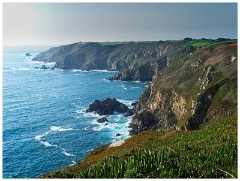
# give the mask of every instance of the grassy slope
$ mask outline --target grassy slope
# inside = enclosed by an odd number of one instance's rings
[[[213,45],[221,44],[232,43],[236,42],[236,40],[225,40],[221,41],[215,40],[189,40],[188,42],[187,40],[187,45],[192,46],[198,47],[202,46]]]
[[[212,122],[205,123],[200,130],[189,132],[163,131],[146,131],[127,139],[125,143],[119,147],[111,148],[107,146],[99,147],[92,152],[79,163],[73,166],[69,167],[49,173],[42,177],[49,178],[62,178],[66,177],[71,178],[111,178],[120,177],[135,178],[139,177],[146,178],[148,177],[153,178],[205,178],[226,177],[228,178],[237,177],[237,117],[236,115],[215,121],[213,125]]]
[[[236,104],[232,108],[232,115],[223,114],[221,118],[217,118],[201,125],[199,130],[186,132],[166,131],[154,131],[148,130],[132,137],[126,140],[124,144],[118,147],[109,147],[106,145],[95,149],[79,163],[75,165],[51,172],[41,177],[46,178],[114,178],[118,177],[123,178],[134,178],[138,177],[147,178],[203,178],[226,177],[228,178],[237,177],[237,112],[236,108],[237,102],[237,94],[236,77],[232,81],[224,83],[215,96],[210,109],[223,111],[228,102],[233,102]],[[235,63],[230,65],[224,63],[217,66],[219,70],[224,67],[230,66],[229,70],[234,70]],[[197,67],[192,73],[203,76]],[[223,75],[218,75],[214,82],[209,83],[219,82]],[[224,76],[227,74],[234,75],[228,71],[223,71]],[[181,74],[182,79],[186,75],[186,80],[189,75]],[[167,86],[168,80],[161,80]],[[180,92],[181,87],[176,87]],[[190,86],[193,92],[194,86]],[[189,93],[184,86],[185,92]],[[164,88],[160,86],[159,88]]]

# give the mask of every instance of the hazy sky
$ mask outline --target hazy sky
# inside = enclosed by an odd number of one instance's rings
[[[126,41],[149,40],[173,40],[182,39],[186,37],[199,38],[216,38],[220,37],[233,38],[237,38],[237,3],[152,3],[91,3],[87,4],[81,3],[3,3],[3,45],[16,44],[64,44],[82,41]]]

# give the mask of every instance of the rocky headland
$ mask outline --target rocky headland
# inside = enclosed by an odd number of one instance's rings
[[[118,80],[131,81],[135,80],[144,81],[151,81],[153,76],[154,75],[165,67],[170,66],[173,61],[180,59],[191,53],[195,51],[196,48],[193,46],[188,46],[185,41],[157,41],[155,42],[130,42],[119,44],[115,44],[93,43],[82,43],[82,42],[50,48],[48,51],[42,52],[32,59],[33,61],[56,62],[54,68],[67,69],[94,70],[92,69],[111,70],[118,71],[114,77],[107,78],[110,80]]]

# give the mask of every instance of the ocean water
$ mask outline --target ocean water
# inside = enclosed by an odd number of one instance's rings
[[[121,114],[116,113],[107,117],[109,121],[108,125],[97,123],[96,119],[103,117],[93,113],[86,113],[85,111],[89,104],[96,99],[115,98],[130,107],[133,101],[137,100],[147,85],[147,83],[139,82],[131,82],[109,81],[104,78],[113,76],[115,72],[101,71],[97,70],[91,71],[69,70],[42,70],[34,68],[44,65],[40,62],[32,62],[30,57],[25,57],[25,53],[29,52],[34,55],[49,48],[50,47],[30,46],[28,47],[4,47],[3,52],[3,124],[2,128],[3,132],[3,178],[32,178],[56,169],[71,165],[79,161],[96,147],[125,139],[129,137],[129,129],[128,127],[131,117],[125,117]],[[44,63],[51,67],[55,64],[49,63]],[[116,136],[117,132],[122,135]]]

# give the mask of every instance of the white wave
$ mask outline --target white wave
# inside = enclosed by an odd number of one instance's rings
[[[35,141],[36,140],[40,141],[42,136],[43,135],[39,135],[35,137]]]
[[[127,100],[117,99],[118,101],[124,104],[129,107],[132,107],[131,104],[136,101],[138,100]]]
[[[70,128],[66,128],[66,129],[61,127],[55,126],[51,126],[50,129],[52,131],[59,131],[61,132],[66,131],[75,130],[77,129]]]
[[[73,160],[72,163],[75,164],[77,163]]]
[[[76,156],[72,154],[67,152],[66,151],[64,148],[62,153],[66,156]]]
[[[89,118],[101,118],[104,117],[96,113],[92,112],[86,112],[82,114],[84,115],[82,116]]]
[[[123,115],[117,112],[113,112],[115,113],[112,115],[107,116],[107,119],[111,121],[111,122],[115,122],[119,120]]]
[[[40,143],[46,146],[55,146],[57,145],[52,145],[47,142],[42,141],[40,140],[51,132],[57,132],[57,131],[61,132],[65,131],[78,130],[78,129],[69,128],[63,129],[65,128],[55,126],[51,126],[50,128],[50,132],[48,131],[43,134],[35,136],[35,137],[34,139],[38,141],[40,141]]]
[[[112,138],[112,142],[115,142],[124,140],[130,137],[130,132],[131,128],[129,128],[130,122],[131,124],[132,116],[131,117],[127,117],[127,118],[123,116],[119,119],[122,121],[113,123],[115,124],[113,128],[112,129],[112,135],[109,137]],[[120,134],[120,136],[117,136],[117,134]]]
[[[56,146],[58,145],[53,145],[48,142],[40,141],[40,143],[47,147],[51,147]]]
[[[111,128],[113,125],[108,122],[109,123],[99,123],[95,120],[91,123],[94,124],[99,125],[97,126],[92,128],[93,131],[102,131],[102,130],[107,128]]]
[[[140,81],[134,81],[132,82],[139,83],[143,83]]]
[[[25,62],[28,63],[33,64],[46,65],[54,65],[57,63],[55,62],[51,62],[37,61],[33,61],[31,60],[35,57],[33,56],[29,57],[26,57]]]
[[[123,83],[121,86],[121,87],[126,90],[127,89]]]
[[[26,70],[30,70],[31,68],[18,67],[12,68],[15,70],[22,70],[22,71]]]
[[[90,123],[95,125],[99,125],[106,124],[104,123],[106,122],[102,123],[97,122],[97,119],[95,119]]]
[[[98,123],[97,121],[93,121],[92,124],[96,124],[98,126],[93,127],[92,130],[95,131],[101,131],[103,130],[109,132],[113,132],[118,129],[117,128],[118,123],[109,123],[111,122],[103,123]]]
[[[43,137],[49,134],[49,132],[45,132],[44,134],[35,136],[35,140],[40,141],[42,137]]]
[[[73,72],[96,72],[101,73],[114,72],[118,72],[116,71],[111,71],[107,70],[95,69],[87,71],[88,70],[75,69],[70,70]]]
[[[65,71],[63,70],[65,69],[56,68],[54,69],[61,72]]]
[[[75,111],[77,112],[75,113],[82,114],[86,113],[86,109],[80,109]]]
[[[100,131],[104,128],[99,126],[98,127],[94,127],[93,130],[94,131]]]
[[[47,65],[45,66],[49,65],[47,66],[54,65],[55,65],[55,62],[47,62],[35,61],[31,61],[32,64]]]
[[[85,151],[88,152],[86,153],[93,151],[95,149],[90,149]]]
[[[41,65],[45,62],[37,61],[29,61],[29,63],[34,64],[41,64]]]
[[[98,123],[97,120],[93,120],[91,124],[95,124],[100,125],[102,123]]]
[[[73,159],[72,162],[69,166],[72,166],[76,164],[76,163]]]
[[[83,129],[85,130],[89,130],[90,126],[88,126]]]
[[[101,72],[99,73],[104,72],[118,72],[116,71],[103,70],[99,69],[95,69],[93,70],[88,71],[91,72]]]
[[[89,71],[77,69],[73,69],[70,71],[75,72],[87,72]]]
[[[141,87],[139,87],[131,87],[131,89],[137,89]]]

